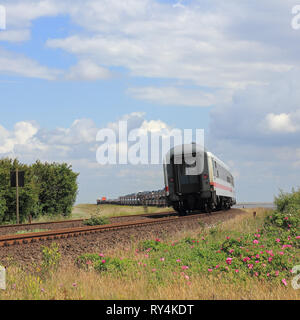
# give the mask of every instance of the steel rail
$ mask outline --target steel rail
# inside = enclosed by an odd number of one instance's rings
[[[163,218],[156,220],[140,220],[131,222],[110,224],[108,225],[88,226],[84,227],[68,228],[58,229],[50,231],[37,232],[22,234],[8,235],[0,236],[0,247],[13,245],[20,244],[26,244],[32,242],[47,240],[57,239],[61,238],[76,237],[82,235],[86,235],[92,233],[109,231],[111,230],[124,229],[134,227],[152,225],[177,221],[199,218],[203,217],[203,215],[196,214],[180,217],[171,217]]]

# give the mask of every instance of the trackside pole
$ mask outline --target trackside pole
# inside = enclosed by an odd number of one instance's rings
[[[16,168],[16,212],[17,224],[19,224],[19,185],[18,168]]]

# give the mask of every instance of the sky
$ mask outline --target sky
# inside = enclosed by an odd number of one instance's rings
[[[241,1],[194,0],[0,0],[0,6],[6,10],[6,28],[0,31],[0,157],[16,157],[28,164],[37,160],[67,162],[79,174],[79,191],[77,203],[95,203],[96,198],[104,196],[111,198],[134,192],[164,188],[162,165],[100,165],[96,159],[96,151],[99,144],[96,140],[97,131],[104,128],[116,129],[120,120],[126,120],[130,129],[137,129],[143,132],[159,132],[167,129],[205,129],[205,147],[230,166],[235,178],[237,201],[272,201],[280,190],[288,192],[300,186],[300,31],[295,0],[247,0]]]

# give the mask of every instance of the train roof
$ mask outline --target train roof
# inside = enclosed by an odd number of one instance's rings
[[[208,156],[212,157],[214,159],[227,170],[230,172],[230,168],[221,160],[211,152],[209,152],[204,146],[194,143],[190,143],[192,144],[184,144],[176,146],[170,149],[168,153],[166,154],[165,159],[166,159],[175,155],[179,155],[183,153],[183,149],[185,152],[186,153],[190,153],[197,152],[195,153],[202,152],[206,152]]]
[[[224,167],[226,170],[230,171],[230,169],[225,163],[212,153],[207,151],[207,155],[211,157]]]

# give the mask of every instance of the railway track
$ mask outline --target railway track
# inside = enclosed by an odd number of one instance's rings
[[[207,216],[206,214],[199,215],[198,213],[189,215],[182,217],[178,216],[174,216],[174,213],[170,213],[167,217],[162,217],[158,219],[151,219],[137,220],[130,222],[123,222],[106,225],[93,226],[89,226],[70,228],[65,228],[52,230],[48,231],[28,233],[24,234],[14,234],[4,235],[0,236],[0,247],[16,245],[20,245],[27,244],[40,241],[69,238],[72,237],[76,237],[90,234],[110,231],[129,228],[134,228],[142,226],[149,226],[159,224],[171,223],[175,221],[179,222],[182,221],[192,219],[200,219]],[[211,213],[210,216],[220,214],[220,212]],[[166,213],[159,213],[162,215],[166,215]],[[142,216],[148,215],[150,214],[143,214]],[[152,214],[149,216],[153,216],[154,214]],[[159,214],[155,214],[157,216],[159,216]]]
[[[76,227],[83,226],[83,222],[88,219],[74,219],[72,220],[65,220],[46,222],[37,222],[29,224],[18,224],[4,225],[0,225],[0,236],[18,232],[19,231],[28,231],[33,230],[38,228],[49,229],[56,229],[72,227]],[[157,213],[147,213],[135,215],[128,215],[109,217],[109,219],[112,223],[114,222],[120,222],[123,220],[135,220],[139,218],[139,217],[143,218],[147,218],[147,217],[151,218],[158,217],[166,215],[175,215],[175,212],[159,212]]]

